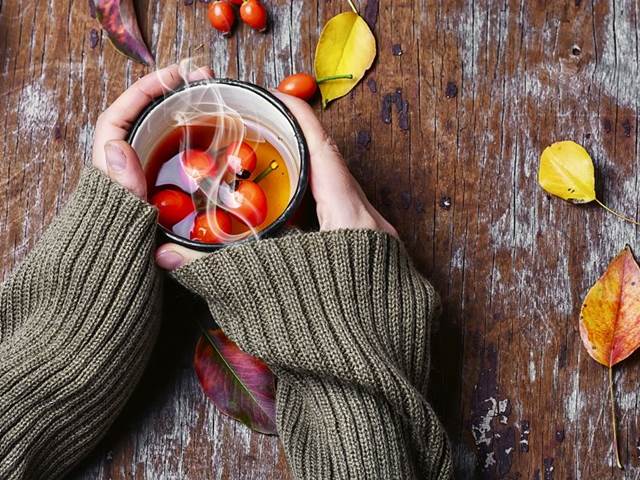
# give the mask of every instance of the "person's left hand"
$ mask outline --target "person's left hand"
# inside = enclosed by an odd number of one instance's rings
[[[145,200],[147,196],[147,189],[145,177],[141,164],[135,151],[125,140],[131,127],[144,108],[156,98],[180,86],[185,80],[189,82],[210,78],[214,75],[209,67],[203,67],[196,69],[189,73],[182,71],[180,66],[175,64],[147,75],[137,81],[114,101],[112,105],[99,116],[96,126],[93,148],[93,165],[129,191]]]

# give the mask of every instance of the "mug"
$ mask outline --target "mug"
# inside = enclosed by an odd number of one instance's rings
[[[161,140],[169,133],[181,125],[188,125],[189,119],[228,112],[233,112],[233,118],[241,122],[258,120],[272,134],[272,142],[286,163],[289,174],[290,188],[289,202],[284,210],[276,219],[255,233],[256,237],[266,237],[275,234],[293,214],[300,205],[308,184],[309,166],[309,154],[307,144],[299,124],[283,103],[268,91],[251,83],[230,79],[211,79],[186,84],[182,87],[154,100],[142,113],[131,130],[128,141],[137,153],[146,172],[151,156]],[[206,251],[213,251],[230,244],[234,244],[246,241],[255,236],[250,235],[231,243],[213,244],[193,240],[177,234],[172,230],[160,224],[160,230],[166,239],[189,248]]]

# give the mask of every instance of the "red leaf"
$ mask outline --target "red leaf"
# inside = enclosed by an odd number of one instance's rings
[[[275,415],[275,377],[266,364],[259,359],[244,352],[234,343],[225,336],[221,329],[208,330],[208,335],[200,338],[196,347],[194,362],[195,370],[204,392],[222,412],[238,420],[252,429],[265,434],[276,434]]]
[[[95,2],[95,9],[97,18],[115,48],[120,52],[136,61],[148,65],[152,65],[154,60],[145,43],[140,32],[132,0],[91,0]]]

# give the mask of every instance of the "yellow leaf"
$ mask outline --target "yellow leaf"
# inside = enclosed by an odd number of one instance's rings
[[[356,12],[346,12],[338,15],[329,20],[322,31],[317,45],[315,57],[315,73],[317,78],[321,78],[344,74],[352,74],[354,78],[333,80],[321,83],[319,87],[322,95],[324,108],[331,101],[345,95],[353,89],[371,66],[376,56],[376,41],[367,23]]]
[[[595,189],[594,165],[587,151],[580,145],[572,141],[561,141],[553,144],[545,149],[541,155],[538,181],[541,187],[546,191],[565,200],[575,203],[587,203],[596,200]]]

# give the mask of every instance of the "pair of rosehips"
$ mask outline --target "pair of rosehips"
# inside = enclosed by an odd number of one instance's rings
[[[217,0],[210,4],[208,8],[208,17],[212,26],[226,36],[230,35],[236,21],[236,16],[235,9],[231,4],[239,6],[240,17],[243,22],[258,31],[263,32],[267,29],[268,17],[266,9],[260,0]]]

